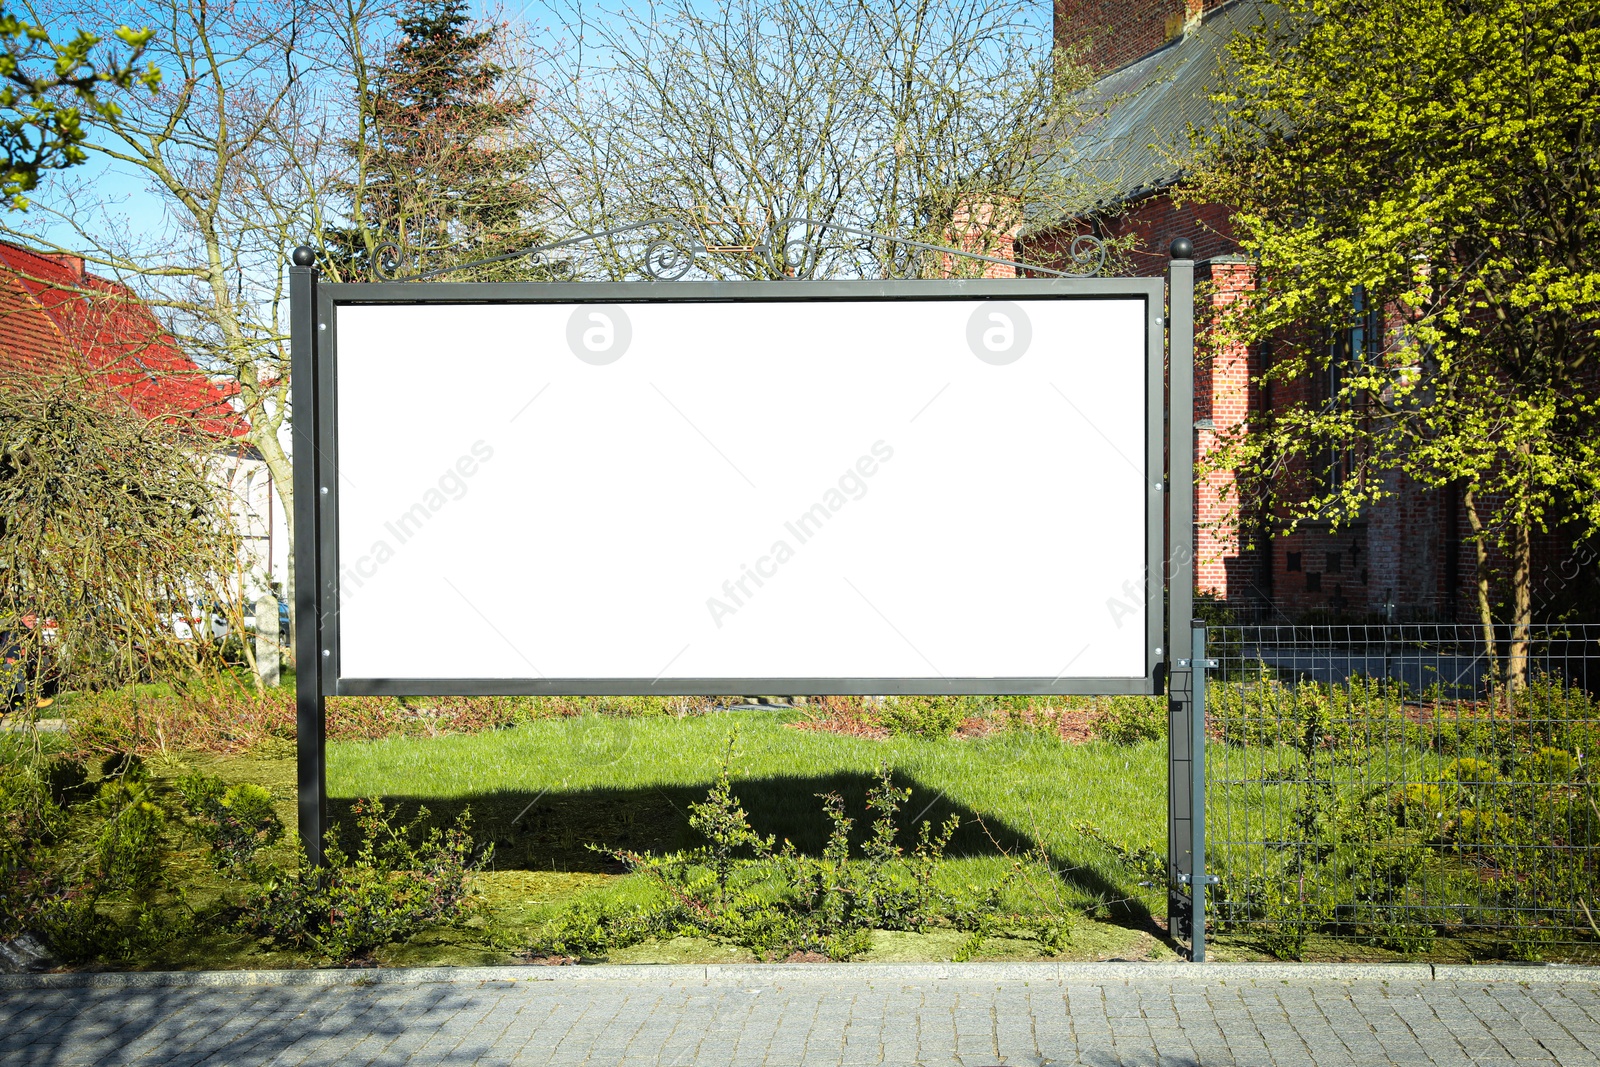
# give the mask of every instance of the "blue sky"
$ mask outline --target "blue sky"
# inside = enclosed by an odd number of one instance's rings
[[[73,184],[91,184],[111,212],[126,218],[133,232],[153,232],[161,229],[167,222],[166,208],[161,198],[148,192],[142,176],[117,164],[98,153],[91,152],[90,161],[69,174]],[[486,12],[514,22],[521,18],[532,29],[550,29],[552,20],[546,0],[512,0],[499,4],[470,0],[470,8],[475,16],[483,18]],[[70,230],[59,224],[52,225],[46,212],[35,210],[26,219],[13,214],[8,221],[12,226],[30,231],[69,247],[75,243]],[[619,9],[648,10],[646,3],[630,3],[626,0],[581,1],[589,15],[603,18],[606,11]],[[129,8],[121,3],[104,9],[111,25],[129,18]],[[1051,16],[1050,0],[1039,0],[1035,6],[1041,28],[1048,27]],[[52,178],[47,178],[33,198],[40,204],[49,203]],[[697,9],[713,14],[722,5],[712,0],[695,0]]]

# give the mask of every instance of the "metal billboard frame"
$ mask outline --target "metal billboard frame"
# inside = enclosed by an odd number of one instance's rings
[[[651,695],[812,693],[876,695],[1105,694],[1162,695],[1171,680],[1169,772],[1169,854],[1172,871],[1187,881],[1190,847],[1191,727],[1188,674],[1191,639],[1194,504],[1192,491],[1168,500],[1168,485],[1193,485],[1193,444],[1193,260],[1188,241],[1175,241],[1169,277],[1079,277],[855,281],[442,282],[321,283],[311,248],[297,249],[289,272],[294,458],[294,592],[300,837],[312,863],[321,863],[326,827],[326,698],[345,695]],[[1146,535],[1146,668],[1143,678],[1076,679],[790,678],[685,679],[347,679],[340,676],[337,441],[337,307],[357,305],[588,303],[596,304],[947,300],[1136,299],[1145,303]],[[1173,908],[1187,912],[1187,901],[1173,897]]]

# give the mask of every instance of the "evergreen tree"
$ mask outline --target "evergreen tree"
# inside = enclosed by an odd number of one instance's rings
[[[327,235],[332,267],[346,276],[370,277],[385,245],[392,245],[403,273],[432,270],[513,250],[538,242],[540,234],[530,219],[540,197],[531,178],[540,154],[522,139],[522,122],[536,105],[508,70],[491,59],[504,27],[473,25],[463,0],[412,0],[397,22],[401,37],[362,85],[362,130],[351,147],[357,167],[347,188],[351,227]],[[514,277],[528,274],[527,267],[512,261],[473,277]]]

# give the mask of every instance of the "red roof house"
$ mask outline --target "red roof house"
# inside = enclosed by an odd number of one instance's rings
[[[247,425],[231,403],[231,393],[218,385],[183,351],[143,302],[124,286],[89,273],[80,257],[39,252],[0,242],[0,376],[81,374],[115,392],[142,416],[186,425],[200,434],[242,439]]]

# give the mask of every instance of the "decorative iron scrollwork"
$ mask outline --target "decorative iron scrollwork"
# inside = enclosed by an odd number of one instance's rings
[[[373,261],[373,271],[381,280],[390,281],[398,280],[401,264],[401,250],[397,243],[391,242],[385,242],[376,248]]]
[[[571,260],[547,262],[546,255],[557,250],[614,239],[647,230],[661,235],[647,243],[637,270],[652,281],[674,281],[683,278],[703,256],[730,255],[766,260],[776,278],[811,279],[817,260],[816,250],[809,239],[789,236],[796,227],[804,227],[814,236],[829,231],[861,240],[876,241],[931,253],[1054,277],[1093,276],[1103,269],[1108,251],[1103,240],[1091,235],[1076,235],[1070,243],[1066,254],[1071,269],[1064,270],[876,232],[843,224],[796,217],[779,222],[764,242],[736,245],[707,245],[689,225],[672,218],[660,217],[402,277],[401,250],[391,241],[378,247],[372,271],[382,281],[427,281],[450,274],[520,259],[575,279]]]
[[[687,249],[669,240],[659,240],[648,245],[640,269],[653,280],[679,280],[694,266],[695,252],[692,246]]]

